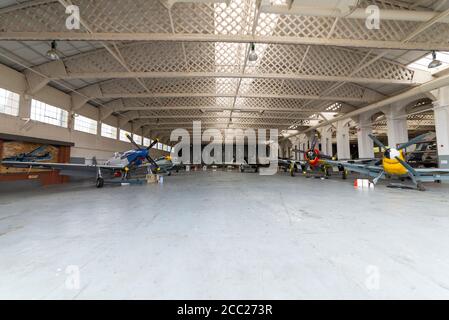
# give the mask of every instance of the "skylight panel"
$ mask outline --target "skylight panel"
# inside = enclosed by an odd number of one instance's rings
[[[423,57],[408,65],[408,67],[412,68],[429,72],[433,74],[437,73],[449,67],[449,52],[437,52],[436,54],[436,58],[442,62],[442,65],[436,68],[429,68],[429,64],[433,61],[432,52],[427,55]]]

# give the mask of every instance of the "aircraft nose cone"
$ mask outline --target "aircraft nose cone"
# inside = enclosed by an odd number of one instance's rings
[[[384,156],[389,159],[395,159],[396,157],[400,157],[401,155],[400,151],[399,151],[396,149],[387,149],[385,152]]]

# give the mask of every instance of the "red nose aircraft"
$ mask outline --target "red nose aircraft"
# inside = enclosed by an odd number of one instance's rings
[[[307,151],[299,150],[294,150],[294,152],[299,153],[303,153],[305,158],[305,163],[301,163],[302,172],[305,174],[307,173],[307,166],[313,174],[320,173],[324,174],[325,177],[329,177],[331,174],[330,169],[331,171],[332,166],[325,161],[334,159],[327,155],[321,154],[317,147],[318,140],[315,136],[311,146]],[[290,169],[290,173],[293,177],[297,167],[296,163],[292,163]]]

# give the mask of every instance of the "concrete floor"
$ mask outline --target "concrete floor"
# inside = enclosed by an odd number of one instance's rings
[[[20,194],[3,192],[0,196],[0,298],[63,299],[138,299],[258,299],[347,298],[366,299],[389,298],[449,298],[449,187],[435,185],[426,192],[387,189],[384,185],[369,191],[354,190],[352,181],[308,179],[283,175],[264,177],[253,174],[199,172],[167,177],[163,185],[95,188],[90,185],[72,185],[45,188]]]

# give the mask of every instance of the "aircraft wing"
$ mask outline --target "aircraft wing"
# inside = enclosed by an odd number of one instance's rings
[[[332,165],[337,166],[342,166],[347,170],[352,171],[350,172],[355,172],[370,176],[376,177],[383,171],[383,167],[374,165],[366,164],[360,164],[352,163],[341,161],[326,160],[326,162]]]
[[[414,169],[417,175],[417,179],[424,182],[432,182],[438,180],[443,181],[441,180],[448,181],[449,179],[449,169],[429,168],[431,169]]]
[[[289,167],[291,164],[292,163],[296,163],[294,164],[299,165],[301,166],[307,164],[307,161],[297,160],[279,159],[278,160],[278,165],[281,166]]]
[[[424,168],[422,169],[415,169],[415,171],[421,174],[445,174],[449,175],[449,169],[430,168],[428,169]]]
[[[6,167],[19,168],[45,169],[50,170],[59,170],[61,175],[72,176],[79,176],[96,177],[98,169],[102,169],[102,173],[110,173],[112,174],[115,170],[119,170],[123,169],[123,166],[97,165],[76,164],[60,163],[31,162],[9,161],[2,161],[2,165]]]
[[[289,166],[291,164],[291,160],[282,159],[278,159],[278,164],[281,165]]]
[[[370,158],[367,158],[365,159],[346,160],[341,162],[343,162],[353,164],[360,164],[369,165],[373,165],[376,163],[381,163],[382,161],[382,159]]]
[[[160,158],[155,160],[155,164],[156,163],[158,167],[158,171],[161,173],[165,173],[167,174],[176,169],[176,165],[170,160],[169,161],[166,157],[162,157]],[[155,170],[157,168],[151,163],[147,162],[142,165],[139,167],[150,168],[151,170]]]

